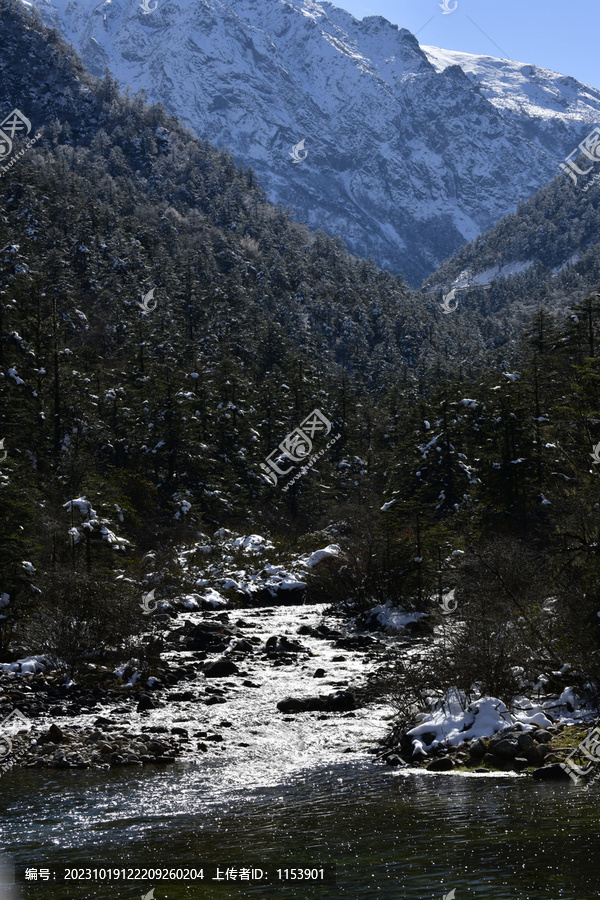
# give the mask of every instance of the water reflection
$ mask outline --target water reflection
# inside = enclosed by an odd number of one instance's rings
[[[308,897],[407,900],[440,899],[454,888],[457,900],[590,900],[597,897],[600,872],[595,795],[568,784],[543,784],[524,779],[463,778],[400,773],[364,762],[309,771],[276,787],[233,791],[219,797],[211,795],[205,774],[181,770],[152,777],[144,772],[99,777],[90,773],[21,773],[18,794],[8,799],[7,781],[0,783],[0,802],[7,805],[3,825],[4,843],[21,865],[90,865],[93,860],[108,866],[204,865],[208,875],[201,885],[161,884],[155,892],[155,900],[189,898],[282,897],[301,900]],[[279,868],[322,866],[337,867],[337,885],[214,883],[209,877],[216,867],[258,867],[272,874]],[[145,882],[125,885],[61,887],[27,889],[25,896],[74,900],[80,898],[139,897],[153,886]]]

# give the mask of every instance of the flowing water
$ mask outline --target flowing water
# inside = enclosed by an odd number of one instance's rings
[[[153,890],[153,900],[255,897],[414,900],[473,897],[484,900],[589,900],[600,896],[600,841],[598,835],[598,785],[586,791],[570,783],[538,783],[522,776],[440,775],[381,767],[365,752],[365,742],[383,734],[390,709],[375,706],[350,716],[307,714],[287,718],[274,711],[274,702],[292,691],[305,696],[316,664],[330,672],[319,691],[359,682],[371,663],[362,654],[348,652],[333,666],[335,650],[331,644],[301,637],[316,657],[297,665],[260,673],[259,661],[249,663],[247,673],[260,688],[243,689],[232,679],[228,703],[199,709],[191,704],[151,712],[142,719],[214,725],[227,718],[233,722],[224,748],[186,758],[165,770],[153,767],[106,770],[26,770],[10,772],[0,780],[1,837],[6,860],[20,867],[46,867],[53,870],[113,870],[155,868],[203,870],[204,878],[165,882],[154,879],[93,881],[30,883],[0,892],[0,896],[60,900],[144,897]],[[314,607],[260,612],[261,633],[293,633],[300,622],[317,622],[320,611]],[[291,881],[293,869],[323,870],[327,882]],[[238,877],[243,868],[262,872],[262,880]],[[235,880],[217,881],[230,868],[238,871]]]

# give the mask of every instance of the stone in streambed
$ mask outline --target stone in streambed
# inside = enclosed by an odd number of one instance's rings
[[[229,660],[222,658],[206,665],[203,670],[205,677],[209,678],[220,677],[227,677],[234,674],[238,674],[239,670],[235,664]]]
[[[142,694],[139,699],[137,709],[138,713],[139,712],[156,709],[157,707],[155,702],[150,696],[146,694]]]
[[[247,640],[242,638],[243,639],[237,639],[234,643],[232,649],[238,652],[253,652],[253,647],[251,643]]]
[[[564,781],[566,780],[570,781],[571,779],[567,772],[558,764],[555,764],[546,766],[536,769],[531,775],[538,780],[560,780]]]
[[[302,698],[304,699],[289,697],[282,700],[277,703],[277,709],[284,713],[295,713],[308,711],[309,707],[308,704],[311,698]]]
[[[452,770],[454,767],[452,760],[446,756],[433,759],[426,767],[428,771],[435,772],[443,772]]]
[[[528,751],[523,754],[528,760],[531,765],[539,766],[543,763],[546,756],[552,752],[550,747],[545,744],[540,744],[533,747]]]
[[[354,694],[350,691],[341,691],[332,696],[325,699],[327,709],[332,712],[352,710],[356,708],[356,700]]]
[[[298,641],[292,640],[285,636],[271,636],[266,642],[266,647],[267,651],[282,653],[296,653],[305,652],[305,648]]]
[[[323,697],[316,697],[298,698],[288,697],[278,703],[277,708],[284,713],[296,713],[310,711],[341,712],[351,710],[356,708],[356,700],[354,694],[349,691],[342,691],[334,695]]]
[[[61,728],[54,723],[50,727],[48,733],[48,739],[54,743],[58,744],[65,740],[65,735]]]
[[[401,757],[396,754],[391,754],[385,758],[387,765],[395,767],[401,766],[405,768],[407,764],[401,759]]]

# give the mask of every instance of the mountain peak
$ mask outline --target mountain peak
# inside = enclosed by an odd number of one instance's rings
[[[353,254],[369,256],[418,285],[446,257],[491,226],[558,174],[558,163],[581,138],[581,123],[598,117],[600,93],[563,76],[520,63],[420,46],[414,34],[375,15],[360,20],[329,3],[309,0],[151,0],[158,8],[146,15],[136,0],[108,0],[98,7],[93,0],[33,0],[39,10],[72,42],[95,75],[109,67],[121,85],[143,90],[191,126],[197,135],[229,148],[239,162],[254,169],[272,200],[293,208],[298,218],[311,226],[341,236]],[[292,147],[305,140],[305,158],[293,159]]]

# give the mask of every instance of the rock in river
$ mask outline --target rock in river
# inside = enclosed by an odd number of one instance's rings
[[[356,700],[354,694],[350,691],[343,691],[329,696],[298,698],[288,697],[283,700],[278,702],[277,707],[282,713],[295,713],[309,711],[321,711],[338,712],[351,710],[356,707]]]
[[[204,675],[208,678],[221,677],[226,677],[238,673],[238,668],[232,661],[222,658],[206,665],[203,670]]]

